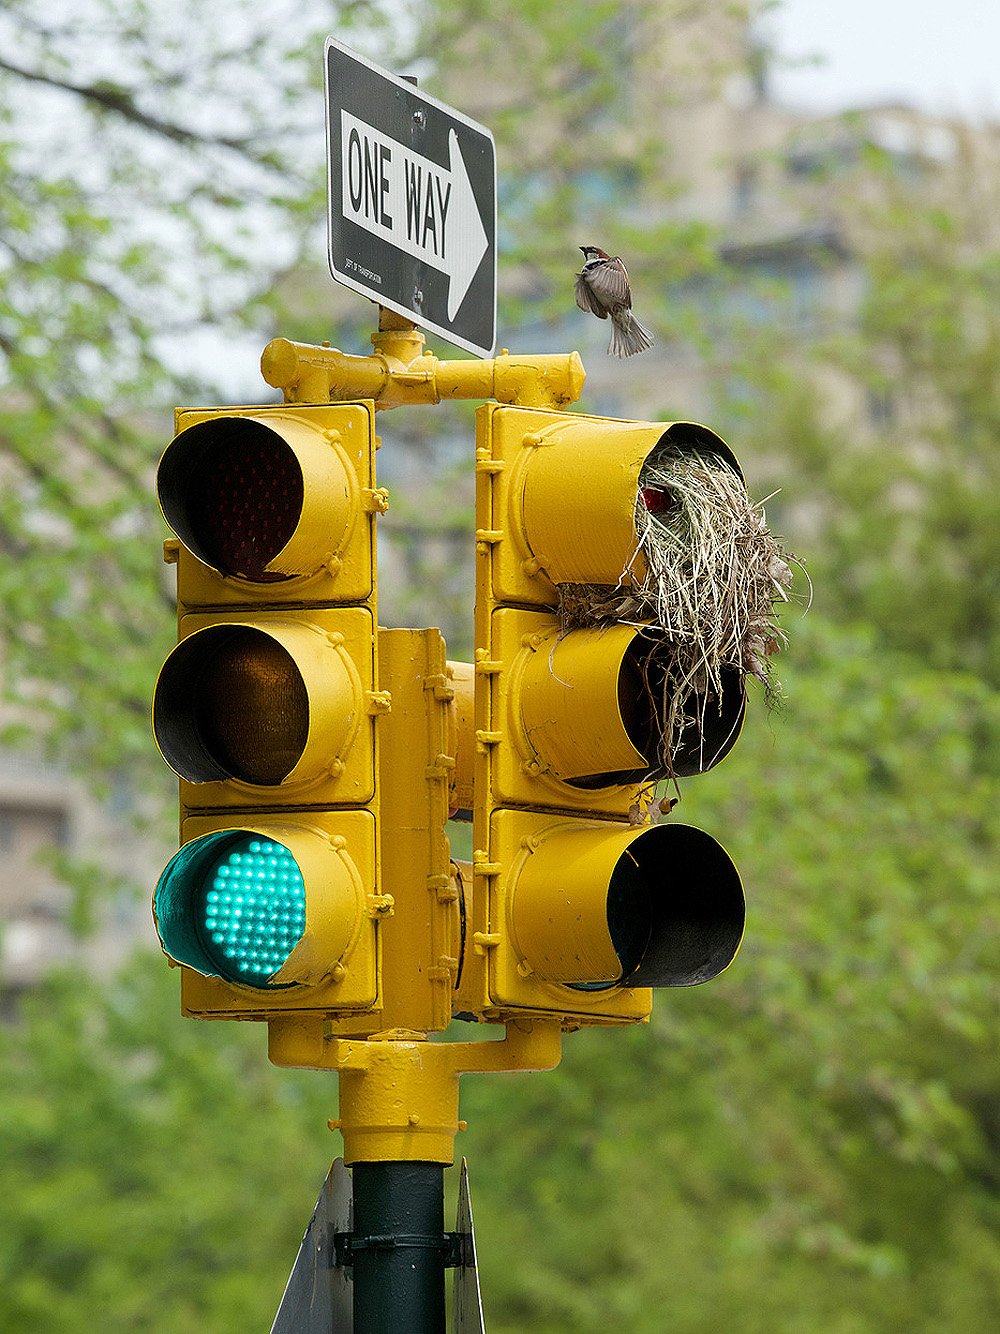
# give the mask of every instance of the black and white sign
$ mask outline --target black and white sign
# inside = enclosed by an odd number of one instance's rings
[[[332,275],[340,282],[465,349],[484,356],[493,355],[496,333],[496,174],[494,141],[488,130],[330,38],[325,46],[329,169],[329,256]]]

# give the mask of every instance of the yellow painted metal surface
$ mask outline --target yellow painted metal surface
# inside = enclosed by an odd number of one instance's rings
[[[635,781],[604,784],[598,791],[585,781],[592,775],[646,770],[650,758],[637,749],[622,714],[622,679],[628,672],[626,657],[637,632],[627,626],[565,633],[553,613],[501,606],[491,616],[489,649],[492,660],[503,665],[494,680],[494,724],[502,734],[492,748],[492,797],[499,804],[558,806],[626,817],[635,800]]]
[[[462,1074],[552,1069],[561,1055],[561,1031],[556,1020],[540,1018],[508,1025],[505,1041],[429,1042],[421,1034],[389,1031],[365,1042],[325,1036],[315,1027],[292,1017],[271,1024],[269,1054],[274,1063],[336,1070],[339,1074],[340,1116],[330,1126],[343,1134],[345,1162],[372,1161],[422,1161],[450,1163],[454,1160],[454,1137],[463,1126],[458,1117],[459,1078]]]
[[[545,816],[546,829],[528,835],[523,818],[505,810],[494,815],[495,824],[511,823],[515,847],[499,826],[496,831],[496,845],[503,848],[504,873],[509,879],[505,902],[510,946],[522,977],[532,976],[542,983],[585,984],[615,983],[622,977],[622,966],[608,930],[607,899],[613,871],[620,856],[642,831],[595,821],[554,822]]]
[[[452,773],[449,800],[449,811],[471,811],[474,803],[474,791],[475,717],[474,710],[475,688],[475,670],[472,663],[448,662],[448,672],[454,694],[450,714],[450,752],[456,757]]]
[[[303,813],[279,810],[259,812],[243,821],[209,816],[191,816],[182,823],[181,846],[205,835],[236,827],[281,843],[291,851],[302,872],[306,898],[306,925],[303,935],[269,991],[230,983],[186,967],[182,969],[182,1006],[185,1014],[205,1018],[267,1019],[275,1013],[308,1012],[322,1019],[372,1010],[379,1000],[379,921],[393,910],[391,900],[372,894],[377,862],[374,816],[367,810]]]
[[[393,710],[380,719],[380,830],[383,891],[393,897],[394,911],[382,924],[383,957],[379,1028],[405,1028],[431,1032],[446,1029],[452,1018],[452,997],[460,966],[462,942],[461,906],[445,832],[454,766],[451,719],[452,683],[446,664],[444,640],[437,630],[379,629],[379,659],[383,685],[392,694]]]
[[[267,383],[283,391],[287,403],[322,403],[371,398],[377,410],[458,399],[491,399],[524,406],[563,407],[579,399],[586,375],[578,353],[513,357],[506,352],[495,358],[445,361],[423,351],[423,335],[411,328],[381,332],[373,336],[374,354],[368,357],[353,356],[329,347],[318,347],[276,338],[265,349],[260,367]]]

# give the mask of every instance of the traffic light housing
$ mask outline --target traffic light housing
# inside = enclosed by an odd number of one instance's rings
[[[153,729],[160,751],[180,778],[181,847],[163,872],[154,894],[154,915],[162,946],[181,967],[184,1012],[205,1017],[262,1018],[310,1013],[353,1033],[377,1027],[380,998],[380,923],[392,906],[381,893],[378,836],[378,742],[374,719],[390,705],[378,688],[374,521],[387,502],[374,483],[374,406],[355,404],[179,411],[174,438],[160,461],[157,484],[162,511],[178,540],[166,543],[166,556],[177,564],[178,643],[163,666],[153,695]]]
[[[375,483],[374,404],[361,402],[182,411],[157,475],[161,507],[177,537],[164,548],[178,572],[178,644],[166,660],[154,693],[153,724],[159,749],[180,777],[181,845],[158,882],[153,907],[163,948],[182,968],[182,1007],[191,1015],[268,1020],[272,1059],[288,1064],[324,1064],[323,1040],[399,1030],[439,1031],[452,1016],[503,1021],[533,1016],[569,1025],[642,1021],[651,1011],[650,987],[691,985],[712,978],[732,961],[741,940],[745,908],[739,875],[711,835],[667,819],[655,784],[705,773],[735,745],[745,714],[744,670],[729,662],[709,681],[690,680],[681,703],[699,725],[670,732],[672,633],[638,596],[646,574],[637,514],[670,503],[648,480],[662,455],[709,458],[743,486],[739,465],[723,441],[698,424],[617,421],[554,410],[489,403],[477,415],[475,656],[472,664],[447,663],[438,632],[378,630],[374,520],[388,502]],[[453,863],[442,828],[448,812],[473,818],[473,861]]]
[[[157,494],[166,520],[195,564],[182,559],[180,596],[189,606],[293,603],[293,592],[313,602],[368,603],[374,587],[374,547],[370,516],[384,505],[374,486],[374,416],[369,403],[176,411],[175,436],[162,457],[157,474]]]
[[[663,449],[708,451],[739,475],[738,464],[722,440],[700,425],[627,422],[489,403],[478,410],[477,427],[474,816],[470,937],[456,1008],[467,1017],[502,1021],[527,1013],[557,1016],[567,1024],[630,1022],[649,1016],[652,986],[689,985],[710,979],[730,963],[743,936],[744,904],[739,875],[725,851],[709,835],[678,823],[650,823],[655,779],[701,773],[722,758],[737,740],[746,707],[742,672],[727,668],[720,689],[694,706],[703,723],[696,737],[681,735],[665,754],[656,680],[671,646],[661,627],[646,618],[631,624],[609,617],[581,625],[577,609],[580,589],[628,591],[643,575],[634,522],[646,466]]]
[[[458,1120],[458,1081],[463,1072],[550,1069],[559,1061],[561,1033],[588,1024],[624,1024],[649,1018],[653,986],[689,986],[715,977],[736,955],[744,925],[743,888],[729,855],[710,835],[670,820],[670,786],[712,768],[737,741],[745,711],[744,674],[769,682],[766,659],[784,639],[770,612],[792,575],[745,489],[737,462],[720,438],[697,424],[622,422],[564,412],[584,380],[578,356],[445,364],[417,354],[420,334],[379,330],[370,359],[287,344],[294,356],[264,361],[287,400],[282,406],[181,411],[158,474],[161,507],[176,536],[164,546],[178,573],[178,641],[157,682],[153,713],[157,743],[181,780],[181,845],[156,884],[153,909],[163,949],[181,967],[183,1011],[204,1018],[266,1020],[269,1058],[279,1065],[337,1070],[346,1161],[450,1162]],[[449,663],[438,631],[378,629],[374,521],[388,501],[374,482],[374,409],[492,394],[477,416],[475,661]],[[428,1041],[455,1017],[506,1024],[504,1041]],[[691,571],[708,569],[716,590],[740,590],[711,634]],[[472,862],[454,861],[444,827],[448,817],[473,822]],[[706,564],[677,519],[681,513],[730,556]],[[326,402],[347,393],[374,396],[355,402]],[[672,594],[688,601],[675,617]],[[680,651],[690,630],[695,653]]]

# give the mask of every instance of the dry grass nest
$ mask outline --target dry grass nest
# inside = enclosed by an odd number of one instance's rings
[[[798,564],[767,527],[763,504],[752,502],[740,477],[722,456],[708,451],[671,449],[657,452],[641,471],[635,511],[636,550],[616,586],[561,584],[559,612],[564,629],[620,623],[635,626],[652,645],[646,656],[646,685],[653,697],[660,747],[652,778],[675,777],[673,759],[681,749],[700,752],[699,769],[710,768],[715,756],[704,752],[706,734],[714,734],[712,745],[719,755],[730,746],[718,742],[718,726],[709,726],[709,716],[721,717],[723,685],[750,675],[762,682],[770,705],[778,703],[782,690],[772,671],[772,656],[788,642],[776,619],[777,606],[789,600],[793,564]]]

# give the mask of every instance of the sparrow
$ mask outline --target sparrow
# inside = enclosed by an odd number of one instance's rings
[[[621,257],[610,257],[599,247],[587,245],[579,247],[586,257],[582,271],[576,275],[575,294],[578,307],[602,319],[610,316],[612,323],[612,333],[608,351],[610,355],[623,358],[648,349],[654,342],[651,332],[631,313],[631,291],[628,273]]]

